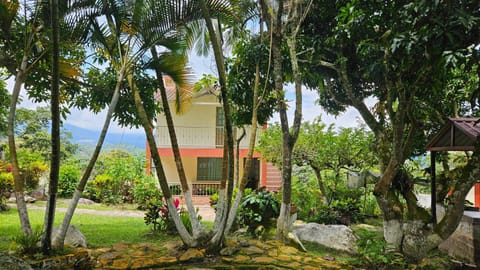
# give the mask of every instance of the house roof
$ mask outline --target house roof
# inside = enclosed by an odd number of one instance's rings
[[[206,87],[199,91],[194,93],[191,89],[189,89],[183,92],[183,98],[189,99],[201,97],[207,95],[211,95],[218,96],[218,91],[217,87],[213,86],[211,87]],[[173,103],[176,99],[176,86],[174,81],[168,76],[163,76],[164,83],[166,91],[168,101]],[[161,95],[159,91],[156,91],[154,95],[155,100],[157,101],[161,101]]]
[[[431,140],[427,146],[427,150],[432,151],[474,151],[480,137],[480,118],[475,118],[449,118],[446,124],[435,137]]]

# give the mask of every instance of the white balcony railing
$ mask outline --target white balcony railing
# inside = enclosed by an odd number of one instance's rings
[[[187,127],[177,126],[175,129],[177,139],[179,147],[188,148],[211,148],[222,147],[223,143],[223,128],[209,127]],[[167,126],[157,126],[155,130],[157,146],[160,147],[171,147],[170,137],[169,136]],[[246,129],[246,136],[242,140],[240,144],[240,148],[247,148],[250,136],[250,131],[248,127]],[[258,139],[263,128],[258,128],[257,133],[257,139]],[[236,135],[240,136],[241,132],[237,129]]]

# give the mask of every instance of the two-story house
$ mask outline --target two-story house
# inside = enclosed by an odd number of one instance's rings
[[[224,119],[223,108],[214,90],[206,89],[197,93],[192,93],[186,110],[181,114],[175,114],[174,102],[175,85],[170,78],[166,77],[164,79],[178,142],[187,180],[190,185],[194,195],[208,195],[218,188],[222,175],[223,146],[224,136]],[[158,117],[154,129],[155,138],[167,179],[171,187],[179,186],[179,180],[165,118]],[[248,187],[252,188],[265,187],[270,190],[277,190],[281,185],[281,176],[279,170],[273,165],[262,160],[259,154],[255,152],[253,164],[248,176],[250,179]],[[245,127],[246,135],[241,141],[239,147],[239,174],[242,178],[244,164],[248,150],[248,144],[250,137],[250,127]],[[147,154],[148,166],[147,171],[151,171],[152,167],[150,152],[147,144]],[[259,127],[257,138],[261,131],[264,127]],[[234,137],[241,136],[237,131]],[[160,95],[156,98],[160,103]]]

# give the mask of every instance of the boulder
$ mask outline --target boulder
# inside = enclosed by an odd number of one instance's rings
[[[37,200],[45,200],[46,198],[45,187],[41,186],[40,186],[34,190],[31,194],[32,197]]]
[[[89,199],[84,198],[80,198],[78,204],[83,205],[91,205],[95,204],[95,202]]]
[[[37,200],[36,199],[30,196],[25,194],[24,197],[25,202],[28,203],[33,203]],[[15,194],[16,193],[12,192],[9,199],[8,198],[8,203],[16,203],[16,199]]]
[[[12,256],[2,252],[0,252],[0,269],[5,270],[33,270],[33,269],[28,263],[21,259],[17,257]]]
[[[86,238],[76,226],[72,225],[70,225],[67,231],[67,233],[64,241],[64,245],[68,245],[74,247],[87,247],[87,240]],[[55,239],[58,233],[59,233],[59,229],[58,227],[54,227],[52,233],[52,239]]]
[[[317,243],[323,246],[337,250],[346,252],[351,253],[356,253],[357,251],[356,243],[357,239],[352,230],[348,227],[344,225],[328,225],[313,223],[306,223],[308,224],[296,225],[294,228],[293,232],[301,241],[305,241]]]

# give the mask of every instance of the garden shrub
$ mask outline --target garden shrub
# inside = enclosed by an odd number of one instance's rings
[[[162,195],[159,189],[158,184],[155,179],[151,176],[147,175],[140,179],[135,185],[133,192],[134,202],[138,204],[138,208],[142,210],[147,209],[147,202],[153,199],[161,200]]]
[[[306,220],[310,218],[314,212],[322,206],[322,196],[321,192],[318,187],[316,179],[312,178],[307,181],[299,181],[298,178],[294,177],[292,187],[292,203],[296,205],[297,211],[297,218],[302,220]]]
[[[361,213],[362,201],[362,195],[363,191],[359,189],[342,189],[340,188],[331,195],[331,200],[328,204],[322,205],[314,210],[307,219],[307,221],[312,222],[328,224],[340,224],[349,225],[360,221],[364,218]]]
[[[147,201],[147,207],[144,219],[146,225],[151,225],[153,226],[152,230],[156,232],[160,231],[164,231],[172,233],[176,233],[176,228],[167,206],[161,199],[154,199]],[[184,208],[180,208],[180,202],[178,198],[174,201],[177,213],[179,214],[183,224],[187,230],[191,233],[192,231],[192,227],[188,212]],[[198,219],[201,220],[201,216],[198,216]]]
[[[6,200],[11,196],[9,195],[13,192],[14,186],[14,181],[13,176],[11,172],[0,172],[0,211],[4,211],[8,210],[8,205],[7,207]]]
[[[81,176],[80,168],[74,164],[65,164],[60,167],[59,176],[58,191],[58,195],[65,198],[72,197],[76,189]]]
[[[25,183],[25,188],[30,191],[34,190],[38,185],[41,177],[48,169],[48,164],[44,162],[44,157],[40,153],[34,152],[29,151],[31,150],[25,149],[19,149],[17,155],[18,155],[18,159],[20,170],[20,176],[24,179]]]
[[[110,175],[104,174],[98,174],[93,181],[93,191],[91,195],[94,195],[93,199],[102,203],[113,204],[117,204],[122,202],[122,198],[119,192],[119,186],[117,182]]]
[[[252,233],[254,232],[256,228],[262,225],[266,229],[270,228],[273,225],[271,221],[272,218],[277,218],[279,214],[280,203],[275,197],[274,193],[265,190],[261,190],[254,193],[251,193],[244,196],[237,216],[237,220],[240,226],[246,226],[248,231]]]
[[[406,269],[406,261],[401,253],[388,251],[386,248],[387,244],[383,238],[383,237],[378,235],[378,232],[371,231],[364,229],[360,229],[355,232],[360,237],[357,241],[358,252],[361,261],[358,264],[369,269]]]

